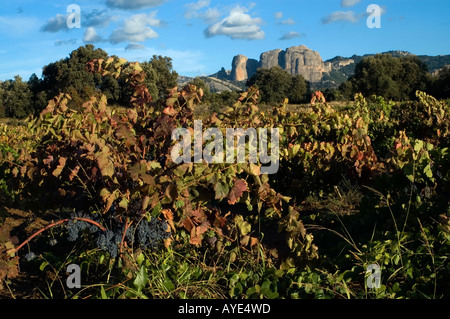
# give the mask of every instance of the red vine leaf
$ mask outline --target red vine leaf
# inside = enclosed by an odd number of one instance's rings
[[[176,229],[173,220],[173,214],[171,210],[169,209],[163,209],[161,212],[172,230],[174,231],[172,232],[176,232]]]
[[[202,236],[197,233],[197,227],[193,227],[191,230],[190,241],[191,244],[198,246],[201,244]]]
[[[228,195],[228,202],[231,206],[237,203],[241,197],[243,193],[247,190],[247,186],[248,186],[246,181],[241,179],[237,179],[234,184],[234,185]]]
[[[174,109],[172,105],[170,105],[164,109],[163,112],[165,114],[169,116],[174,116],[178,114],[178,112]]]

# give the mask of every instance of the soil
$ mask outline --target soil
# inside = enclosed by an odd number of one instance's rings
[[[10,234],[12,241],[16,246],[25,240],[35,232],[49,224],[51,220],[51,214],[46,214],[43,219],[30,211],[26,211],[4,207],[0,207],[0,226],[5,226],[11,229]],[[18,276],[3,283],[3,287],[0,287],[0,299],[40,299],[42,296],[37,288],[35,284],[40,278],[42,274],[30,272],[25,265],[21,264],[19,258],[19,272]],[[21,249],[26,249],[25,246]]]

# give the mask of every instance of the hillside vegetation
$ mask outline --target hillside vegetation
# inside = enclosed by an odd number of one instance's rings
[[[234,101],[201,117],[203,129],[217,127],[225,137],[226,128],[279,129],[279,168],[276,174],[261,174],[262,160],[252,164],[246,151],[245,163],[175,163],[171,157],[175,144],[171,135],[177,127],[192,130],[206,91],[192,83],[178,90],[161,78],[154,95],[144,65],[113,57],[102,57],[86,61],[86,71],[99,83],[121,83],[122,98],[129,96],[125,108],[119,108],[101,87],[76,98],[68,92],[58,92],[37,115],[26,118],[18,125],[0,124],[0,290],[2,298],[334,298],[449,298],[450,208],[450,104],[417,89],[412,100],[394,102],[377,95],[353,94],[352,103],[328,103],[319,91],[306,109],[292,110],[287,99],[271,102],[262,84],[239,93]],[[66,286],[67,267],[72,264],[80,265],[81,288],[70,288]],[[375,266],[381,270],[380,282],[374,286],[369,270]],[[261,100],[274,103],[274,107],[258,107]],[[271,151],[275,146],[272,135],[266,140]],[[154,61],[169,62],[164,57]]]

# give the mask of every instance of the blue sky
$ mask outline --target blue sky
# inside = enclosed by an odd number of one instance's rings
[[[311,49],[319,52],[324,60],[338,56],[383,52],[391,50],[404,50],[415,54],[436,55],[450,54],[450,24],[448,20],[450,12],[450,0],[418,0],[265,0],[259,1],[167,0],[3,0],[0,9],[0,80],[11,78],[18,74],[27,80],[33,72],[41,77],[42,67],[49,63],[68,56],[71,51],[84,44],[91,43],[112,54],[134,61],[146,61],[154,54],[169,56],[173,59],[174,68],[179,74],[188,76],[209,75],[223,68],[230,69],[233,56],[240,54],[257,59],[262,52],[274,49],[284,49],[297,45],[305,45]],[[381,28],[368,29],[366,10],[369,4],[378,4],[382,9]],[[78,5],[81,11],[80,28],[67,28],[68,15],[67,8],[72,4]]]

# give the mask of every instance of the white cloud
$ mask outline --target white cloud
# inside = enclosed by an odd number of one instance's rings
[[[292,32],[289,32],[283,35],[280,39],[281,40],[288,40],[297,38],[305,36],[305,34],[301,33],[303,34],[294,31],[290,31]]]
[[[359,3],[360,2],[362,1],[360,0],[342,0],[341,2],[341,6],[344,7],[351,7]]]
[[[86,43],[96,43],[102,41],[102,38],[99,36],[94,28],[95,27],[89,27],[85,30],[83,40]]]
[[[232,9],[227,17],[220,21],[209,26],[205,31],[205,37],[211,37],[219,35],[223,35],[231,38],[232,39],[245,39],[249,40],[262,39],[265,37],[265,32],[259,27],[264,21],[260,18],[254,18],[246,13],[250,10],[242,6],[237,6]]]
[[[211,24],[217,22],[219,19],[221,15],[220,11],[218,9],[214,8],[208,8],[205,12],[201,12],[198,17],[205,21],[205,23]]]
[[[166,1],[167,0],[106,0],[106,5],[111,8],[121,9],[126,10],[136,10],[146,8],[155,7],[160,5]]]
[[[122,42],[142,42],[148,39],[157,38],[158,34],[151,28],[161,26],[161,20],[156,18],[157,10],[148,14],[140,14],[134,15],[128,18],[124,21],[123,26],[113,31],[109,39],[110,43],[116,44]]]
[[[67,26],[67,16],[65,15],[57,14],[56,16],[51,18],[41,27],[41,31],[46,32],[50,32],[54,33],[58,32],[62,30],[70,30]]]
[[[136,50],[140,50],[145,49],[145,46],[141,44],[137,43],[132,43],[128,44],[125,48],[125,51]]]
[[[185,5],[185,12],[184,17],[187,19],[197,18],[199,13],[197,12],[203,8],[208,7],[210,4],[210,0],[200,0],[197,2],[189,3]]]
[[[78,42],[77,39],[71,39],[67,40],[59,40],[55,41],[54,45],[57,46],[74,45]]]
[[[95,9],[88,13],[85,13],[85,11],[82,11],[82,15],[81,20],[83,28],[84,27],[106,27],[108,26],[110,22],[115,21],[119,18],[116,16],[112,16],[107,13],[107,10],[99,10]]]
[[[283,12],[275,12],[274,17],[275,15],[275,19],[282,19],[283,17]]]
[[[205,23],[210,24],[216,23],[219,19],[221,15],[220,11],[216,8],[209,8],[210,0],[202,0],[193,3],[189,3],[185,5],[185,12],[184,17],[189,20],[196,18],[204,20]],[[206,8],[206,10],[201,10]]]
[[[362,16],[363,15],[357,15],[355,12],[351,11],[336,11],[327,16],[322,19],[322,23],[327,24],[333,23],[334,22],[341,21],[355,23],[359,21]]]
[[[296,22],[292,19],[290,18],[285,20],[284,20],[279,23],[279,24],[286,25],[294,25],[295,23]]]

